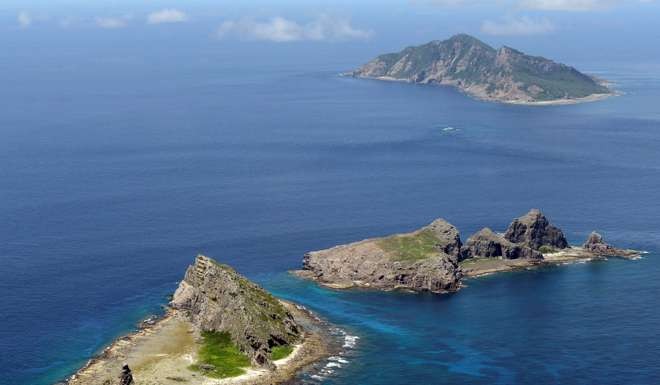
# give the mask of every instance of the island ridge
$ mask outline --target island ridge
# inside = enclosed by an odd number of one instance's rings
[[[399,52],[381,55],[348,74],[358,78],[367,78],[423,84],[435,84],[452,86],[473,97],[484,100],[518,104],[533,104],[537,105],[564,104],[598,100],[614,94],[603,81],[582,73],[572,67],[538,56],[531,56],[506,46],[496,49],[473,37],[465,34],[460,34],[443,41],[436,40],[423,45],[408,47]]]

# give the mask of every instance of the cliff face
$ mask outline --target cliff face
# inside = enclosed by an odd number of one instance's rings
[[[303,271],[301,275],[338,287],[362,286],[384,289],[402,288],[416,291],[449,292],[458,290],[461,274],[457,264],[461,246],[459,234],[455,227],[440,219],[421,229],[411,233],[382,238],[371,239],[306,254],[303,261]]]
[[[494,233],[490,228],[484,228],[470,237],[466,243],[462,250],[462,260],[473,258],[494,258],[517,259],[531,259],[540,260],[544,258],[541,253],[525,245],[517,244],[508,240],[501,235]]]
[[[584,249],[599,256],[615,256],[627,258],[636,257],[640,255],[640,253],[636,251],[617,248],[611,245],[604,241],[603,237],[597,232],[593,231],[589,236],[583,245]]]
[[[272,368],[271,349],[275,346],[293,344],[301,338],[302,330],[287,309],[274,297],[257,285],[251,282],[228,266],[220,264],[209,258],[200,255],[187,270],[184,278],[175,293],[171,304],[173,308],[185,311],[194,325],[205,331],[228,331],[234,343],[251,358],[253,365]]]
[[[539,250],[542,246],[546,246],[557,249],[563,249],[568,247],[568,243],[561,229],[551,225],[546,217],[537,209],[532,209],[526,214],[514,220],[508,228],[504,236],[510,242],[523,244],[535,250]]]
[[[532,102],[582,98],[596,94],[611,94],[610,90],[591,77],[582,73],[571,67],[540,57],[530,56],[509,47],[503,47],[497,50],[473,37],[464,34],[460,34],[443,41],[433,41],[423,45],[406,48],[400,52],[381,55],[351,73],[355,77],[375,78],[408,81],[413,83],[450,85],[456,87],[470,95],[483,99],[510,102]]]

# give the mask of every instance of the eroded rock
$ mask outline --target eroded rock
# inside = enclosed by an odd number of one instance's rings
[[[541,253],[525,245],[516,244],[506,239],[501,235],[494,232],[489,228],[484,228],[470,237],[462,249],[461,256],[462,260],[477,257],[488,258],[497,257],[509,259],[516,259],[520,258],[531,259],[542,259],[543,257]]]
[[[448,292],[457,290],[460,285],[461,272],[458,266],[458,259],[462,245],[458,231],[455,227],[442,219],[438,219],[422,229],[406,234],[401,234],[386,238],[375,238],[308,253],[303,257],[303,270],[298,274],[333,287],[342,288],[355,286],[382,289],[390,289],[401,288],[415,291]],[[386,246],[395,237],[405,245],[408,241],[413,246],[416,242],[425,243],[429,249],[428,254],[408,255],[403,245],[402,255],[398,250]]]
[[[514,220],[505,232],[504,238],[511,242],[528,246],[535,250],[539,250],[543,246],[547,246],[556,249],[563,249],[568,247],[568,243],[561,229],[552,225],[539,209],[532,209],[526,214]]]
[[[171,306],[176,309],[184,310],[194,325],[205,331],[225,331],[229,333],[233,342],[250,357],[254,366],[272,368],[271,351],[273,346],[293,344],[301,338],[302,330],[289,312],[277,299],[260,287],[239,274],[229,266],[220,264],[200,254],[186,272],[185,277],[174,294]]]

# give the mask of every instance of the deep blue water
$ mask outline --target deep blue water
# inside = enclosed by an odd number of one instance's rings
[[[491,104],[472,100],[451,89],[357,80],[335,76],[368,57],[358,53],[340,58],[328,51],[302,61],[274,55],[272,61],[252,61],[206,50],[191,61],[176,53],[125,53],[99,61],[87,52],[64,50],[35,62],[26,50],[1,63],[0,121],[0,385],[48,384],[67,376],[112,339],[131,330],[139,319],[160,309],[197,252],[230,264],[281,296],[299,301],[359,339],[341,367],[319,381],[329,384],[660,384],[660,309],[657,300],[660,289],[660,109],[660,67],[595,64],[585,68],[613,80],[627,94],[598,103],[542,108]],[[595,228],[618,246],[649,250],[644,260],[598,262],[501,275],[470,281],[467,289],[450,296],[328,291],[284,273],[299,266],[303,252],[368,237],[413,229],[441,216],[458,226],[464,238],[484,225],[500,230],[531,207],[540,207],[578,244]]]

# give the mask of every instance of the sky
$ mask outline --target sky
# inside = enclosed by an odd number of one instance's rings
[[[532,54],[547,56],[556,60],[583,63],[598,61],[660,63],[660,24],[660,0],[380,0],[349,1],[345,0],[229,1],[117,0],[113,1],[51,0],[4,0],[0,5],[0,47],[14,51],[44,49],[80,42],[104,44],[111,40],[113,49],[122,50],[121,45],[166,44],[172,49],[183,46],[260,48],[269,51],[290,50],[302,47],[314,47],[341,55],[362,52],[355,60],[362,60],[379,53],[397,51],[403,47],[446,38],[457,33],[469,33],[494,46],[508,45]]]

